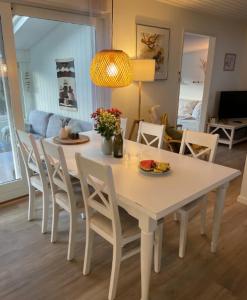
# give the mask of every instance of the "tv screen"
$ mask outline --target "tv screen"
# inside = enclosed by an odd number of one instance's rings
[[[218,114],[219,119],[236,118],[247,118],[247,91],[223,91],[225,92],[221,92],[219,110],[219,116]]]

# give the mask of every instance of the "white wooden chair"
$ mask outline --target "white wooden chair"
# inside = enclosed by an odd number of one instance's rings
[[[74,257],[74,253],[76,232],[78,221],[80,214],[84,212],[84,206],[82,194],[79,182],[73,184],[71,177],[68,172],[67,165],[65,159],[63,150],[61,146],[50,143],[44,140],[41,140],[41,143],[47,168],[51,186],[53,207],[52,227],[51,236],[51,242],[56,242],[57,238],[57,229],[58,225],[59,213],[61,209],[67,211],[69,214],[70,218],[69,241],[67,257],[67,260],[71,261]]]
[[[136,254],[140,251],[139,247],[130,250],[123,255],[123,250],[126,245],[136,240],[140,239],[140,232],[137,220],[132,217],[126,212],[118,207],[111,167],[85,158],[78,153],[76,153],[76,160],[84,197],[86,218],[86,242],[83,274],[86,275],[90,272],[91,260],[94,234],[95,232],[113,245],[113,255],[111,275],[108,299],[110,300],[115,299],[120,266],[120,262]],[[95,190],[90,192],[89,185]]]
[[[146,145],[151,146],[156,143],[158,144],[157,148],[162,148],[163,143],[164,129],[164,125],[160,125],[141,121],[139,124],[139,126],[137,138],[137,142],[141,144],[142,140],[144,141]]]
[[[218,141],[218,135],[216,134],[214,135],[206,133],[201,132],[189,131],[185,130],[183,133],[182,143],[180,149],[180,154],[185,154],[186,147],[188,149],[192,157],[196,159],[202,159],[206,160],[210,162],[214,162],[217,149]],[[177,213],[180,217],[180,230],[179,253],[179,257],[183,258],[185,254],[188,226],[189,218],[200,204],[201,226],[200,230],[202,235],[205,234],[206,224],[207,202],[207,195],[206,195],[179,209],[176,213],[174,219],[177,220]],[[195,145],[200,147],[197,147],[195,152]]]
[[[120,125],[122,132],[123,138],[126,138],[126,134],[127,124],[127,120],[129,119],[125,118],[120,118]]]
[[[24,164],[27,177],[29,192],[28,218],[29,222],[33,219],[34,215],[35,189],[39,190],[42,194],[43,205],[42,224],[42,233],[47,233],[48,216],[49,212],[50,194],[49,180],[46,173],[45,167],[41,160],[36,141],[33,135],[20,130],[17,130],[16,134],[21,154]]]

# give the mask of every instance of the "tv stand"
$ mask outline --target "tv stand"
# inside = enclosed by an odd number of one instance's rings
[[[215,133],[219,134],[219,143],[229,145],[229,149],[233,149],[232,148],[233,145],[241,142],[247,140],[247,119],[227,119],[223,120],[219,120],[218,122],[212,123],[208,123],[207,130],[208,133]]]

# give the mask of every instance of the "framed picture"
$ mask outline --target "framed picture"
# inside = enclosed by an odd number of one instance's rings
[[[142,59],[155,59],[156,63],[155,64],[155,80],[166,80],[168,77],[168,67],[169,51],[170,29],[166,28],[159,27],[140,24],[136,24],[136,57]]]
[[[237,55],[233,53],[227,53],[225,54],[224,63],[224,71],[233,71],[235,70],[235,66],[236,60]]]
[[[78,109],[77,105],[76,92],[75,72],[74,63],[74,59],[72,58],[70,59],[56,59],[56,69],[58,82],[59,102],[59,108],[64,109],[72,111],[77,111]]]

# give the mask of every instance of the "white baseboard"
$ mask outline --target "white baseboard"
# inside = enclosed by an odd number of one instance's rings
[[[243,204],[247,205],[247,197],[245,197],[241,195],[240,194],[237,200],[239,202]]]

